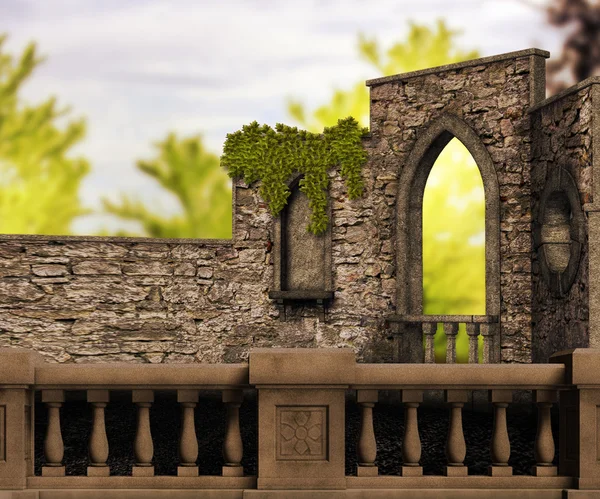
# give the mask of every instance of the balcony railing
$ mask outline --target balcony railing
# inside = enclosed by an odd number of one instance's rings
[[[469,363],[479,363],[479,338],[481,334],[483,341],[483,363],[500,363],[499,326],[499,317],[495,315],[391,315],[385,318],[388,324],[393,325],[392,330],[396,343],[397,361],[435,363],[434,340],[438,326],[441,322],[447,340],[446,353],[446,364],[456,363],[456,339],[460,324],[465,324],[467,334],[469,338]],[[419,359],[413,358],[402,358],[402,352],[414,356],[414,352],[421,351],[418,347],[422,338],[419,331],[409,326],[420,326],[425,339],[424,355]]]
[[[585,489],[587,498],[600,497],[600,427],[597,422],[600,394],[600,350],[580,349],[556,353],[549,364],[359,364],[350,349],[252,349],[248,364],[46,364],[35,351],[0,348],[0,498],[41,499],[91,497],[114,498],[205,497],[239,497],[376,497],[427,497],[492,497],[565,498]],[[182,417],[177,476],[155,476],[149,416],[156,390],[176,390]],[[132,402],[138,406],[132,476],[112,476],[107,461],[109,452],[104,415],[112,390],[131,390]],[[63,436],[59,415],[68,390],[85,390],[93,411],[87,476],[65,476]],[[194,416],[199,390],[220,390],[226,409],[221,476],[200,476],[197,467],[198,445]],[[404,411],[400,476],[379,475],[373,413],[379,390],[399,390]],[[494,415],[488,475],[469,475],[465,462],[466,449],[461,415],[470,390],[487,390]],[[515,390],[532,390],[539,415],[534,459],[530,476],[514,475],[509,460],[511,451],[506,414]],[[422,451],[418,415],[425,391],[443,390],[450,417],[444,444],[447,461],[443,476],[423,475],[421,464]],[[258,475],[245,477],[242,465],[243,447],[239,413],[244,388],[258,391]],[[345,393],[354,389],[361,412],[361,426],[357,444],[357,476],[345,475]],[[41,399],[49,411],[44,445],[45,462],[41,476],[34,476],[34,391],[41,390]],[[559,463],[554,466],[555,444],[551,429],[551,406],[559,402]]]

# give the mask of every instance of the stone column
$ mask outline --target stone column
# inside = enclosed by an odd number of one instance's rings
[[[179,445],[180,464],[177,469],[177,476],[199,476],[199,469],[196,463],[198,456],[198,445],[195,428],[194,409],[198,402],[199,390],[177,390],[177,401],[181,404],[182,410],[182,416],[181,431]]]
[[[405,408],[404,414],[404,435],[402,443],[402,452],[403,464],[401,468],[401,476],[422,476],[422,468],[419,464],[421,456],[421,444],[418,429],[418,424],[417,411],[418,407],[423,400],[423,390],[402,390],[402,402]]]
[[[458,331],[458,323],[447,323],[446,321],[443,325],[444,332],[446,336],[447,341],[446,352],[446,364],[452,364],[456,363],[456,338]]]
[[[222,449],[224,461],[224,465],[222,471],[222,476],[234,476],[239,477],[244,475],[244,471],[241,462],[243,455],[243,445],[240,432],[239,409],[243,399],[243,390],[223,390],[222,395],[223,402],[226,406],[226,431],[225,438]]]
[[[93,417],[92,430],[89,442],[89,454],[90,466],[87,467],[87,476],[110,476],[110,469],[106,463],[109,453],[109,449],[105,425],[105,408],[109,400],[109,391],[100,389],[91,389],[87,391],[87,401],[93,405]]]
[[[32,437],[33,413],[32,409],[34,400],[33,393],[29,388],[35,385],[35,366],[44,361],[40,354],[27,349],[15,348],[0,348],[0,489],[22,489],[26,487],[26,477],[33,475],[33,441]]]
[[[466,328],[467,334],[469,338],[469,363],[479,363],[478,338],[480,331],[479,323],[469,322],[466,324]]]
[[[437,323],[433,322],[423,322],[422,325],[423,332],[425,335],[425,363],[435,363],[435,352],[434,341],[437,328]]]
[[[466,453],[466,447],[463,430],[462,419],[462,409],[468,398],[468,390],[445,390],[445,398],[450,407],[450,413],[449,424],[446,447],[446,455],[448,462],[445,471],[445,476],[468,476],[468,468],[463,464]]]
[[[378,476],[378,468],[375,463],[377,448],[373,424],[373,414],[372,410],[378,399],[378,390],[356,390],[357,402],[361,407],[361,424],[359,438],[357,445],[357,476]]]
[[[48,423],[44,445],[44,450],[46,461],[46,465],[42,467],[42,476],[65,476],[65,466],[61,464],[64,456],[64,446],[61,432],[60,419],[60,408],[63,404],[65,400],[64,390],[42,390],[42,402],[46,404],[48,408]]]
[[[598,460],[598,449],[600,449],[600,428],[597,423],[600,404],[600,349],[584,348],[579,348],[567,351],[561,355],[555,354],[550,357],[550,362],[564,364],[567,383],[571,385],[571,389],[559,391],[560,402],[559,407],[560,411],[559,472],[560,476],[566,475],[575,477],[575,488],[591,490],[600,488],[600,460]]]
[[[483,363],[485,364],[494,363],[495,357],[494,350],[495,346],[494,329],[493,325],[488,323],[482,323],[480,326],[480,331],[483,338]]]
[[[491,444],[491,456],[492,464],[488,469],[489,476],[512,476],[512,468],[507,464],[510,456],[510,444],[507,427],[506,413],[506,409],[512,400],[512,390],[490,390],[490,401],[494,407],[494,415],[493,430]]]
[[[538,418],[536,439],[534,453],[537,464],[532,469],[532,475],[537,476],[557,476],[557,467],[553,466],[553,462],[555,454],[555,447],[552,433],[551,422],[551,408],[553,403],[557,401],[557,392],[548,390],[536,390],[534,393],[534,400],[537,404],[538,408]]]
[[[137,426],[134,447],[134,451],[136,462],[132,469],[132,476],[154,476],[154,467],[152,464],[153,450],[153,444],[150,425],[149,412],[151,405],[154,401],[154,395],[153,390],[132,390],[132,402],[136,404],[138,408],[137,415]]]

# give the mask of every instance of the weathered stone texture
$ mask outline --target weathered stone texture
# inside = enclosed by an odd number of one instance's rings
[[[578,188],[581,206],[592,202],[592,97],[592,84],[577,92],[569,94],[532,113],[533,133],[532,204],[535,219],[539,218],[540,196],[553,169],[563,167],[573,178]],[[548,362],[549,356],[556,351],[589,346],[588,331],[589,312],[588,232],[586,222],[584,226],[584,237],[578,271],[574,283],[565,297],[555,297],[541,274],[538,253],[534,250],[532,254],[532,280],[534,292],[532,304],[532,314],[534,341],[533,362]]]

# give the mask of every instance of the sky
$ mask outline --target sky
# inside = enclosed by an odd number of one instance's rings
[[[279,122],[296,125],[286,112],[286,98],[292,97],[305,103],[309,111],[328,102],[334,89],[349,89],[358,80],[379,77],[372,66],[358,58],[357,33],[376,38],[383,50],[407,36],[409,20],[434,27],[437,18],[443,18],[451,29],[463,30],[456,43],[463,50],[478,49],[483,57],[533,47],[550,50],[552,58],[558,57],[565,31],[547,26],[538,0],[286,0],[0,0],[0,31],[10,35],[4,49],[17,57],[29,41],[37,41],[39,54],[48,57],[23,87],[22,98],[28,103],[38,103],[55,94],[59,105],[72,107],[71,118],[87,117],[87,138],[71,150],[73,154],[87,157],[93,169],[82,183],[81,198],[84,206],[99,211],[101,196],[118,202],[120,191],[137,197],[166,215],[180,212],[179,201],[134,167],[136,160],[154,158],[153,142],[162,141],[171,130],[180,137],[201,134],[207,149],[220,156],[226,135],[255,120],[273,126]],[[102,227],[136,229],[134,225],[103,215],[80,217],[72,226],[75,234],[90,234]]]

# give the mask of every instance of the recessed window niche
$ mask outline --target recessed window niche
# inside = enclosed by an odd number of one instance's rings
[[[286,305],[313,303],[319,306],[321,319],[325,318],[325,306],[333,297],[331,263],[331,220],[330,205],[328,209],[329,223],[325,234],[315,235],[307,231],[311,213],[308,197],[298,187],[303,175],[297,175],[289,186],[291,192],[286,205],[274,222],[274,261],[274,285],[268,296],[276,300],[280,308],[280,319],[285,320]]]

